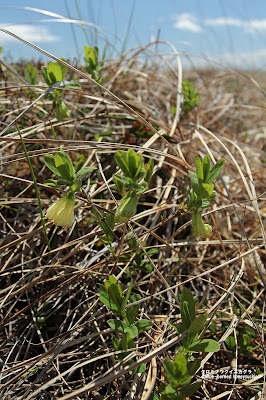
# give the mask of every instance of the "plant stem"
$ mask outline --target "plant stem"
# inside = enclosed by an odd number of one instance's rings
[[[40,213],[42,226],[43,228],[44,234],[47,244],[48,250],[51,251],[51,249],[47,233],[45,225],[43,212],[41,204],[41,202],[38,185],[36,180],[32,165],[29,157],[27,151],[27,149],[20,131],[19,127],[17,125],[17,127],[21,141],[24,152],[29,166],[33,181],[37,199],[38,199],[38,205]]]

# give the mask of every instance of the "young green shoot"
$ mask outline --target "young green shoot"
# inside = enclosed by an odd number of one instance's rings
[[[65,88],[79,88],[79,85],[77,83],[69,82],[68,83],[64,82],[67,69],[65,66],[58,62],[50,62],[47,67],[43,66],[41,67],[41,71],[44,79],[46,83],[49,87],[53,88],[53,91],[49,92],[46,97],[53,101],[57,120],[60,121],[70,117],[70,112],[67,107],[64,101],[62,100],[63,90],[59,89],[56,89],[56,87]],[[62,57],[61,60],[66,61]]]
[[[79,164],[74,166],[69,156],[62,150],[53,155],[48,154],[44,156],[45,165],[59,178],[57,179],[48,179],[44,184],[57,188],[69,188],[67,193],[48,208],[46,215],[47,218],[57,225],[65,227],[70,227],[73,222],[74,218],[75,192],[81,192],[82,182],[82,178],[96,167],[81,167],[80,160],[78,160]]]
[[[183,109],[185,113],[187,113],[191,111],[198,105],[200,96],[198,92],[194,89],[194,85],[193,83],[186,80],[183,80],[183,86],[182,90],[183,98]]]
[[[91,76],[96,82],[101,83],[102,81],[101,73],[102,73],[103,64],[102,62],[100,63],[98,59],[98,47],[96,46],[92,47],[84,46],[84,53],[85,69]]]
[[[115,158],[116,162],[124,174],[123,175],[117,173],[113,178],[118,192],[123,196],[118,208],[117,209],[115,215],[115,222],[122,223],[126,223],[131,218],[135,216],[139,199],[140,196],[147,190],[149,182],[152,176],[154,165],[153,159],[149,159],[149,163],[145,164],[142,154],[137,154],[133,149],[129,149],[127,152],[123,151],[116,151]]]
[[[167,358],[164,359],[163,363],[168,385],[160,387],[161,396],[161,400],[184,400],[189,397],[201,387],[201,382],[190,383],[193,377],[199,368],[202,360],[195,358],[195,353],[206,352],[215,352],[219,351],[220,347],[219,343],[215,340],[211,339],[202,339],[201,337],[207,319],[207,313],[196,317],[196,305],[191,291],[184,286],[180,299],[181,317],[182,323],[176,324],[171,324],[178,334],[186,333],[182,340],[182,347],[179,348],[178,352],[173,361]]]
[[[117,319],[109,319],[107,322],[110,327],[118,334],[122,335],[119,340],[116,335],[112,335],[112,340],[115,351],[121,351],[118,355],[118,359],[121,360],[127,356],[135,347],[134,340],[138,335],[150,329],[152,324],[151,321],[144,319],[137,320],[140,304],[131,304],[138,301],[142,298],[139,294],[135,294],[131,295],[133,285],[133,281],[131,281],[125,295],[123,295],[122,288],[116,279],[111,275],[108,280],[105,281],[104,285],[100,284],[100,301],[119,318]]]
[[[211,169],[210,166],[210,155],[206,155],[202,162],[199,157],[195,154],[194,163],[196,168],[196,172],[189,171],[190,174],[191,184],[192,187],[189,193],[188,200],[188,209],[190,209],[192,213],[192,223],[193,233],[196,238],[200,236],[206,238],[210,237],[212,230],[211,226],[208,224],[204,224],[202,220],[202,212],[204,208],[211,206],[216,196],[213,183],[219,175],[223,167],[225,161],[222,159],[217,162]]]

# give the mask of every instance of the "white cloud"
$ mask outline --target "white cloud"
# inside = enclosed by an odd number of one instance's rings
[[[253,33],[259,31],[266,31],[266,19],[261,19],[263,20],[255,20],[247,21],[245,24],[245,31]]]
[[[266,19],[248,20],[242,20],[238,18],[226,17],[208,18],[210,19],[201,20],[189,13],[183,13],[175,16],[174,28],[193,32],[197,33],[202,31],[202,26],[210,27],[224,27],[226,26],[242,28],[246,33],[254,33],[259,32],[266,31]]]
[[[176,29],[179,29],[197,33],[198,31],[199,33],[202,29],[200,25],[198,23],[198,19],[194,16],[192,14],[186,13],[182,13],[184,14],[177,15],[174,17],[175,21],[174,26]]]
[[[230,18],[220,17],[221,18],[206,19],[204,22],[205,25],[210,26],[243,26],[243,24],[244,22],[239,19],[234,18]]]
[[[266,31],[266,19],[256,20],[243,20],[235,18],[231,18],[229,17],[227,18],[222,17],[218,18],[208,19],[204,20],[204,24],[207,26],[221,27],[226,26],[233,26],[243,28],[246,33],[254,33],[260,31]]]
[[[3,28],[7,30],[28,41],[35,43],[44,43],[56,41],[60,40],[60,37],[56,36],[49,32],[49,30],[45,27],[41,26],[21,24],[22,25],[0,24],[0,28]],[[1,45],[18,40],[6,33],[0,31],[0,45]]]

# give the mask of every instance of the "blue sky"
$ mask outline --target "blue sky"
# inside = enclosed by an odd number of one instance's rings
[[[127,50],[135,46],[143,46],[159,37],[162,40],[171,42],[179,52],[185,52],[191,54],[190,59],[194,65],[204,65],[206,56],[216,62],[237,67],[266,69],[266,0],[260,0],[129,0],[1,0],[0,11],[0,27],[11,30],[18,35],[57,56],[72,59],[81,55],[84,45],[93,45],[97,42],[102,51],[106,44],[107,56],[120,56],[124,43]],[[0,44],[3,48],[3,55],[12,60],[33,58],[37,59],[41,58],[41,54],[22,43],[0,32]],[[172,53],[171,47],[165,45],[159,45],[157,51],[165,53]],[[83,30],[78,21],[81,17],[84,21]],[[184,58],[182,62],[186,65],[188,59]],[[70,24],[69,17],[74,23]]]

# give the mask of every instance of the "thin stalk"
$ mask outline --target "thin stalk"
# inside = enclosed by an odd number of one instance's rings
[[[125,51],[128,38],[131,27],[132,22],[134,13],[135,6],[135,2],[134,0],[132,7],[128,23],[124,39],[123,41],[121,50],[120,55],[122,57]]]
[[[54,128],[52,124],[53,123],[50,123],[51,129],[54,136],[57,141],[58,139],[58,138]],[[59,149],[61,149],[60,145],[58,145]]]
[[[48,250],[51,251],[51,249],[47,233],[45,225],[43,212],[41,204],[41,202],[38,185],[36,180],[34,172],[30,159],[28,155],[27,149],[20,131],[19,127],[17,125],[17,128],[20,138],[22,145],[30,170],[31,174],[34,184],[35,191],[38,202],[39,212],[40,210],[41,221],[44,233],[45,238],[47,243]]]
[[[78,17],[81,22],[81,27],[84,35],[87,42],[88,43],[90,42],[86,30],[83,25],[82,23],[82,19],[79,7],[77,1],[75,0],[75,6],[78,16]]]
[[[78,60],[80,61],[81,57],[79,50],[78,42],[76,34],[75,29],[73,26],[73,24],[70,24],[70,26],[72,33],[73,38],[76,49],[76,52]],[[68,18],[71,18],[71,16],[68,5],[67,0],[65,0],[65,6],[67,13]]]

